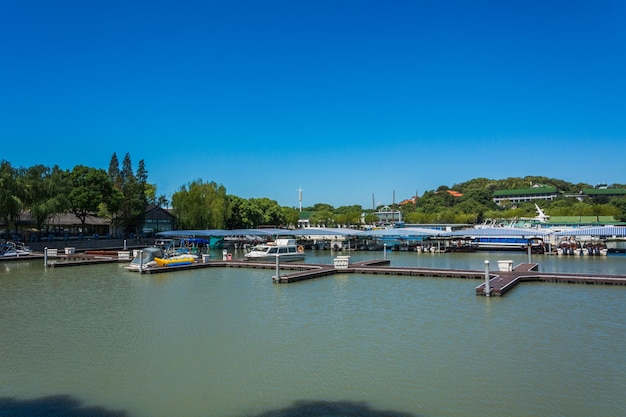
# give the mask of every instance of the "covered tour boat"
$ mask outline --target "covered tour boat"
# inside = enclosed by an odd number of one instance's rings
[[[305,259],[304,247],[297,245],[296,239],[276,239],[275,241],[257,245],[253,247],[249,252],[245,254],[245,258],[249,260],[260,261],[275,261],[277,256],[278,256],[281,261],[300,261]]]

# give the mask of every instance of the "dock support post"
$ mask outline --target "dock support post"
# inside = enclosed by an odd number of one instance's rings
[[[47,268],[48,266],[47,256],[48,256],[47,252],[48,248],[46,247],[44,247],[44,268]]]
[[[126,251],[127,249],[127,243],[126,239],[124,239],[123,244],[123,250]]]
[[[276,256],[276,270],[275,281],[276,283],[280,282],[280,263],[279,259],[280,255],[278,253]]]
[[[383,250],[384,254],[383,259],[386,260],[386,253],[387,247],[386,243],[384,244],[383,245]]]
[[[489,261],[485,259],[485,296],[490,297],[490,287],[489,280],[490,282],[489,267]]]
[[[139,273],[142,274],[143,272],[143,250],[140,250],[138,254],[139,258]]]
[[[532,250],[531,246],[531,242],[529,240],[528,249],[528,263],[531,264],[532,262],[532,256],[531,254]]]

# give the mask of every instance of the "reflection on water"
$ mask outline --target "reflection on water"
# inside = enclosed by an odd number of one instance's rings
[[[626,415],[626,364],[621,358],[626,312],[625,287],[524,283],[502,298],[475,297],[476,280],[464,280],[343,274],[290,285],[271,285],[272,270],[206,269],[148,276],[126,271],[120,264],[44,270],[41,264],[18,261],[0,265],[0,415],[49,397],[71,399],[64,415],[193,416],[431,416]],[[392,265],[484,269],[484,260],[512,259],[516,263],[527,262],[525,253],[425,254],[389,252]],[[626,257],[569,258],[533,256],[544,271],[625,273]],[[310,252],[307,262],[332,262],[329,252]],[[382,252],[354,252],[353,260],[381,257]],[[81,414],[81,408],[102,413]]]
[[[102,407],[92,406],[84,406],[77,400],[71,397],[64,395],[46,397],[24,400],[20,400],[13,398],[0,398],[0,415],[4,416],[19,417],[50,417],[54,416],[73,417],[126,417],[127,413],[120,411],[109,411]]]

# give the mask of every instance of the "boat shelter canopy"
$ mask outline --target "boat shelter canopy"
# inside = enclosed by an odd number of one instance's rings
[[[161,238],[177,238],[200,237],[209,237],[213,236],[216,237],[239,236],[277,236],[294,235],[294,230],[269,228],[267,229],[236,229],[230,230],[216,229],[194,230],[178,230],[159,232],[156,235]]]
[[[604,237],[609,236],[626,237],[626,226],[599,226],[597,227],[580,228],[557,232],[544,229],[503,227],[466,229],[454,231],[445,231],[433,229],[412,227],[400,228],[377,229],[364,231],[360,230],[343,228],[306,228],[290,230],[277,228],[257,229],[239,229],[229,230],[217,229],[195,230],[178,230],[158,232],[157,237],[162,238],[193,238],[212,237],[261,236],[273,237],[284,236],[338,236],[384,238],[406,239],[430,237],[449,238],[471,238],[487,236],[515,236],[527,239],[547,236],[553,234],[557,236],[593,236]]]
[[[327,228],[307,227],[293,230],[291,233],[297,236],[360,236],[363,232],[359,230],[346,228]]]
[[[359,236],[402,239],[419,238],[437,236],[447,233],[446,232],[439,230],[424,228],[408,227],[406,228],[398,228],[378,229],[363,231]]]
[[[503,236],[515,236],[525,238],[543,237],[551,234],[552,232],[547,230],[528,228],[498,227],[491,228],[479,228],[469,229],[447,232],[440,236],[445,237],[472,237]]]
[[[599,226],[597,227],[593,227],[572,229],[558,232],[555,233],[556,236],[591,236],[604,237],[611,236],[622,237],[626,237],[626,227],[622,226]]]

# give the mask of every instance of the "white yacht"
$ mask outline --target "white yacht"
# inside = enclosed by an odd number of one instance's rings
[[[295,239],[276,239],[275,241],[257,245],[253,247],[249,252],[245,254],[246,259],[256,261],[275,261],[277,256],[279,257],[280,261],[297,261],[304,260],[305,255],[303,246],[298,246]]]

